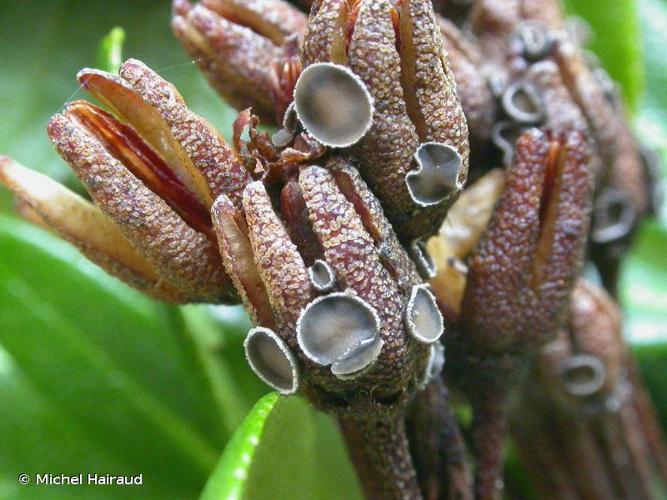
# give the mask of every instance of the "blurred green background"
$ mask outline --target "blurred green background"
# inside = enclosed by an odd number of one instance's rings
[[[254,403],[267,391],[247,369],[240,345],[250,323],[238,308],[172,307],[154,302],[120,284],[81,257],[70,245],[13,217],[9,193],[0,188],[0,498],[36,495],[98,497],[132,496],[181,498],[197,496],[217,463],[223,448]],[[147,0],[102,1],[98,0],[0,0],[0,152],[73,187],[71,174],[55,154],[44,132],[47,120],[69,100],[83,97],[74,76],[81,67],[95,65],[98,42],[116,25],[126,30],[125,57],[138,57],[177,86],[190,106],[228,135],[234,114],[210,89],[169,32],[170,2]],[[312,412],[301,400],[268,398],[247,418],[218,467],[215,488],[258,498],[354,498],[360,493],[330,419]],[[667,0],[570,1],[567,7],[587,18],[597,33],[591,44],[615,79],[622,83],[625,96],[632,105],[637,133],[667,156]],[[642,367],[663,415],[667,412],[667,214],[664,209],[659,220],[647,221],[623,270],[622,293],[627,333],[644,361]],[[22,472],[144,474],[144,486],[137,488],[19,486],[16,477]]]

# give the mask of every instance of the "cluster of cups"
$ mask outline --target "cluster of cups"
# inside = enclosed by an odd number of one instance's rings
[[[380,334],[380,321],[376,312],[369,304],[353,293],[334,291],[335,273],[325,261],[318,260],[308,269],[313,289],[323,294],[308,304],[302,312],[296,325],[297,345],[306,357],[319,365],[330,367],[331,373],[341,380],[354,379],[368,371],[380,355],[383,344]],[[318,142],[330,148],[347,148],[358,142],[369,130],[373,121],[373,100],[364,83],[347,67],[331,63],[318,63],[309,66],[301,73],[294,90],[294,100],[286,111],[281,128],[273,136],[272,141],[277,148],[289,144],[301,127]],[[430,206],[441,202],[452,190],[444,188],[457,184],[462,159],[458,152],[449,145],[433,142],[421,144],[415,154],[416,168],[405,176],[405,182],[414,202],[420,206]],[[244,344],[248,362],[260,379],[283,394],[292,394],[298,391],[300,379],[299,367],[295,355],[285,341],[270,328],[257,327],[250,330]],[[404,317],[406,330],[415,340],[430,347],[429,357],[422,379],[422,386],[440,373],[444,362],[444,349],[438,340],[444,331],[444,319],[427,284],[413,286]],[[422,272],[425,267],[432,269],[432,265],[423,266],[423,256],[416,263]],[[331,102],[338,103],[336,108],[331,109]],[[420,273],[431,278],[432,272]]]

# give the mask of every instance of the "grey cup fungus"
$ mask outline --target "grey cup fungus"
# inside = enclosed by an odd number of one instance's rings
[[[553,40],[544,26],[533,22],[523,22],[518,27],[514,35],[515,39],[521,44],[522,54],[528,61],[536,61],[542,59],[547,56],[553,47]]]
[[[331,290],[335,282],[335,276],[333,271],[329,265],[324,261],[319,259],[314,262],[312,266],[308,268],[308,271],[311,283],[316,290],[320,292],[326,292]]]
[[[353,379],[360,375],[376,361],[380,353],[384,342],[378,337],[374,337],[363,341],[333,362],[331,368],[332,373],[339,379]]]
[[[301,123],[310,135],[325,146],[336,147],[348,147],[359,141],[367,132],[372,124],[373,114],[372,99],[364,83],[347,67],[331,63],[318,63],[309,66],[303,70],[295,86],[294,93],[295,110]]]
[[[510,166],[512,162],[514,154],[514,148],[515,144],[518,139],[527,128],[518,126],[515,122],[508,120],[504,120],[495,124],[491,130],[491,136],[492,142],[503,152],[503,164],[506,166]]]
[[[436,342],[430,345],[429,356],[422,380],[420,384],[420,388],[424,388],[427,384],[440,375],[444,366],[445,360],[445,350],[443,344]]]
[[[376,338],[379,334],[379,320],[375,311],[363,300],[355,295],[345,292],[334,292],[322,297],[316,298],[302,312],[296,327],[298,345],[309,359],[321,365],[328,366],[346,355],[350,355],[356,347],[365,342]]]
[[[628,235],[633,229],[636,217],[634,209],[628,195],[619,189],[613,188],[604,188],[597,197],[594,204],[591,237],[592,241],[600,244],[609,243],[620,239]]]
[[[419,342],[425,344],[431,344],[437,341],[444,331],[444,320],[436,303],[435,298],[426,284],[422,284],[413,286],[410,298],[407,305],[405,320],[408,333]]]
[[[443,201],[453,192],[462,189],[466,179],[462,178],[463,170],[463,163],[461,155],[452,147],[446,144],[434,142],[428,142],[420,145],[414,156],[418,167],[406,174],[405,181],[412,200],[418,205],[423,207],[435,205]]]
[[[436,275],[436,265],[432,258],[428,252],[427,247],[424,241],[420,239],[416,239],[412,241],[409,249],[410,255],[415,263],[418,272],[422,279],[427,280],[434,278]]]
[[[520,81],[509,86],[502,95],[501,101],[503,109],[508,116],[515,121],[522,124],[539,124],[544,118],[544,109],[539,95],[532,85],[526,82]]]
[[[251,368],[261,380],[284,395],[293,394],[298,390],[299,382],[299,372],[295,357],[283,340],[269,328],[257,327],[250,330],[244,342],[246,357]]]
[[[606,368],[600,359],[594,356],[583,354],[576,354],[565,359],[560,363],[559,370],[559,375],[564,385],[565,391],[574,396],[578,396],[582,397],[594,395],[603,387],[606,377]]]

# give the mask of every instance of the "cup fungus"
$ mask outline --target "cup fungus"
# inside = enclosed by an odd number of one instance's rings
[[[423,284],[413,286],[410,298],[407,305],[407,309],[405,318],[407,330],[410,335],[418,341],[425,344],[430,344],[436,342],[444,332],[444,320],[433,295],[430,291],[428,285]]]
[[[361,374],[366,368],[370,368],[379,355],[384,343],[378,336],[364,340],[334,361],[331,366],[331,370],[334,375],[341,379],[352,379]]]
[[[295,108],[299,119],[309,134],[324,145],[332,147],[347,147],[353,145],[363,137],[371,126],[373,117],[373,108],[372,99],[363,82],[347,67],[331,63],[319,63],[308,66],[301,74],[294,89]]]
[[[246,357],[251,368],[261,380],[284,395],[293,394],[299,389],[299,371],[295,357],[283,340],[270,329],[261,327],[257,327],[250,330],[244,342]]]
[[[321,365],[327,366],[339,361],[337,365],[341,371],[346,366],[342,361],[350,356],[363,355],[355,350],[367,342],[378,338],[379,330],[379,320],[375,311],[361,298],[346,292],[334,292],[314,300],[304,309],[296,325],[296,329],[298,345],[309,359]],[[352,363],[356,365],[356,361],[348,360]]]
[[[599,358],[586,354],[575,354],[565,359],[560,363],[559,370],[559,375],[566,391],[573,396],[592,396],[604,386],[606,379],[606,370],[604,365]]]
[[[422,279],[431,279],[435,277],[436,273],[436,266],[427,249],[426,245],[422,239],[415,239],[410,246],[410,254]]]
[[[523,81],[518,81],[507,88],[502,95],[501,100],[502,106],[505,112],[510,118],[519,123],[526,124],[538,124],[544,119],[545,114],[540,97],[534,87],[528,83]]]
[[[405,181],[411,197],[417,205],[424,207],[436,205],[450,196],[453,192],[461,190],[465,183],[466,171],[462,168],[463,164],[461,155],[452,147],[446,144],[434,142],[428,142],[420,145],[414,156],[418,167],[406,174]]]
[[[636,217],[632,204],[626,193],[619,189],[611,188],[605,188],[598,196],[594,204],[591,237],[593,241],[600,244],[613,242],[626,236],[633,230]]]
[[[316,290],[320,292],[326,292],[331,290],[335,283],[335,274],[329,265],[324,261],[318,258],[308,270],[311,283]]]

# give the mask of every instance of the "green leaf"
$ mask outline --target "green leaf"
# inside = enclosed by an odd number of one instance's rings
[[[25,165],[43,172],[73,188],[78,188],[77,182],[54,150],[44,131],[49,117],[60,111],[66,101],[90,98],[78,83],[75,76],[82,67],[94,67],[97,63],[97,53],[100,37],[116,26],[122,26],[128,36],[123,48],[123,57],[139,58],[177,86],[190,107],[204,116],[228,138],[231,134],[231,124],[237,113],[223,102],[210,87],[170,31],[171,0],[140,1],[118,0],[111,4],[96,0],[73,2],[69,0],[22,0],[18,2],[0,2],[0,18],[4,27],[0,32],[0,59],[2,66],[0,73],[0,154],[12,156]],[[7,213],[11,206],[11,197],[6,190],[0,188],[0,213]]]
[[[0,318],[0,409],[0,477],[3,484],[15,484],[16,474],[55,471],[145,474],[145,485],[141,491],[145,495],[191,496],[200,490],[229,434],[213,405],[210,383],[198,360],[191,338],[183,334],[183,324],[177,308],[158,304],[121,284],[84,259],[74,248],[39,229],[7,217],[0,217]],[[31,497],[44,487],[30,486],[20,491]],[[118,487],[107,493],[118,493]]]
[[[331,417],[317,413],[302,399],[295,396],[286,398],[272,392],[260,400],[248,415],[228,444],[202,495],[202,500],[225,499],[250,499],[255,500],[283,498],[298,499],[363,499],[358,482],[345,453],[339,434]]]
[[[639,369],[643,380],[650,394],[655,409],[664,429],[667,429],[667,379],[665,376],[665,368],[667,365],[667,339],[660,342],[642,344],[634,347],[633,351],[639,364]]]
[[[125,39],[125,31],[119,27],[115,27],[99,42],[97,57],[97,66],[98,68],[111,73],[117,73],[123,61],[122,56],[122,50]]]
[[[637,343],[661,341],[667,340],[667,324],[664,319],[667,309],[667,255],[664,251],[667,247],[667,229],[656,222],[651,221],[643,224],[633,251],[623,264],[621,279],[621,302],[626,307],[625,322],[626,334],[630,342]]]
[[[644,82],[644,70],[640,26],[635,0],[565,0],[567,14],[578,15],[588,22],[592,28],[593,36],[588,47],[598,56],[613,79],[621,85],[624,96],[631,108],[635,107],[643,90]]]
[[[645,48],[645,63],[647,79],[646,90],[640,104],[638,116],[635,125],[638,137],[643,141],[656,148],[661,155],[663,162],[663,176],[667,176],[667,62],[664,55],[667,50],[667,0],[639,0],[638,4],[641,16],[643,41]],[[660,219],[663,225],[667,228],[667,204],[663,204]],[[666,182],[663,177],[663,188]]]

